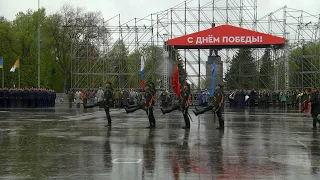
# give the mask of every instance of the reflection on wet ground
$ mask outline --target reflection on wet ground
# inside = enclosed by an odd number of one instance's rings
[[[236,110],[227,108],[225,114],[225,131],[220,131],[215,129],[218,123],[213,114],[209,113],[196,117],[191,113],[193,120],[190,131],[181,129],[184,124],[182,115],[179,111],[163,116],[158,109],[154,112],[158,129],[152,130],[144,128],[149,125],[144,111],[126,115],[124,110],[112,109],[113,125],[110,129],[105,126],[106,122],[104,111],[97,109],[90,109],[85,112],[81,109],[68,109],[64,104],[54,109],[40,110],[33,110],[21,109],[10,111],[0,110],[0,179],[107,179],[123,180],[142,179],[164,179],[168,180],[189,179],[241,179],[245,180],[270,179],[320,179],[320,131],[312,131],[312,120],[308,114],[300,114],[293,110],[285,112],[277,109]]]

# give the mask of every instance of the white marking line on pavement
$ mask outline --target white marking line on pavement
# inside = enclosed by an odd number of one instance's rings
[[[253,137],[253,135],[241,134],[234,134],[234,136],[248,137]]]
[[[260,159],[269,159],[269,157],[257,156],[252,156],[247,158]],[[243,156],[241,156],[222,156],[225,158],[239,158]]]
[[[307,146],[298,140],[297,142],[301,145],[305,147],[306,149],[307,147]]]
[[[131,164],[129,163],[133,164],[132,163],[136,164],[141,162],[142,160],[143,159],[139,159],[125,158],[118,158],[116,159],[111,162],[116,163]]]

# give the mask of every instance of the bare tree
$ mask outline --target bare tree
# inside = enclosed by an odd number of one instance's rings
[[[50,24],[50,29],[52,36],[54,40],[54,51],[56,55],[56,59],[61,67],[63,71],[64,77],[64,91],[66,92],[69,87],[71,86],[70,82],[71,78],[71,57],[72,59],[71,51],[72,43],[79,42],[87,41],[88,42],[92,39],[97,37],[100,33],[92,33],[88,32],[89,27],[95,28],[94,27],[98,28],[101,24],[102,20],[102,16],[101,12],[87,12],[82,8],[78,7],[74,8],[72,5],[66,4],[61,8],[60,12],[49,16],[48,20]]]

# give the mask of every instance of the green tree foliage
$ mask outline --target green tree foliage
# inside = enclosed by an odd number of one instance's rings
[[[237,89],[241,88],[246,89],[253,88],[257,87],[256,81],[256,77],[258,74],[258,72],[255,64],[254,59],[251,54],[251,50],[249,49],[239,49],[237,53],[233,58],[231,64],[229,72],[228,71],[225,78],[226,82],[226,86],[230,89]]]
[[[37,45],[38,11],[32,12],[34,11],[29,10],[25,13],[20,11],[16,16],[15,20],[11,22],[4,20],[0,21],[0,37],[2,46],[1,50],[1,54],[4,58],[5,84],[6,87],[13,87],[14,85],[18,86],[18,71],[10,73],[10,68],[19,57],[20,64],[19,68],[21,76],[21,87],[37,87],[37,65]],[[42,42],[41,49],[42,47],[41,55],[42,59],[41,64],[41,84],[49,88],[54,88],[51,80],[53,79],[52,73],[55,65],[50,62],[54,57],[50,51],[46,48],[50,47],[50,39],[44,31],[41,37]],[[40,17],[41,21],[40,26],[41,28],[46,27],[45,20],[46,22],[46,17],[45,10],[41,9],[40,13]]]
[[[70,87],[71,73],[70,75],[71,61],[71,44],[84,42],[89,43],[97,34],[90,34],[93,36],[84,36],[84,28],[69,28],[75,26],[81,27],[99,25],[101,17],[101,13],[97,12],[85,12],[80,8],[75,8],[69,5],[66,5],[62,7],[60,12],[47,16],[44,9],[40,9],[41,51],[41,87],[51,88],[59,92],[65,91]],[[17,13],[16,17],[12,22],[7,21],[4,17],[0,18],[0,53],[0,57],[4,57],[5,87],[12,87],[18,84],[18,72],[10,73],[10,68],[19,57],[20,63],[21,87],[37,87],[37,67],[38,51],[37,47],[38,39],[37,35],[38,21],[38,11],[33,11],[29,10],[26,12],[21,12]],[[95,48],[94,52],[95,56],[100,57],[99,51]],[[77,53],[84,51],[80,48]]]
[[[129,52],[124,43],[122,40],[118,40],[113,46],[109,54],[108,55],[106,72],[108,72],[115,75],[108,76],[109,80],[109,81],[113,82],[113,86],[122,88],[125,87],[124,83],[127,82],[125,81],[131,77],[127,75],[122,75],[122,74],[132,70],[131,66],[128,70],[127,65],[127,61]]]
[[[48,28],[47,30],[52,40],[51,48],[55,55],[55,59],[60,67],[59,69],[63,76],[63,80],[64,92],[71,86],[70,82],[71,78],[71,50],[72,44],[75,45],[75,44],[79,45],[79,49],[74,49],[76,57],[93,57],[88,61],[82,61],[82,67],[92,67],[92,61],[98,61],[96,64],[97,67],[103,67],[103,61],[99,61],[99,50],[97,50],[95,44],[92,43],[94,39],[99,35],[94,31],[90,32],[86,32],[85,29],[87,27],[91,27],[100,25],[102,17],[101,12],[86,12],[81,8],[77,7],[77,9],[70,5],[64,5],[59,12],[53,14],[48,17]],[[98,78],[91,74],[90,77],[85,79],[91,82],[86,82],[86,84],[92,84],[96,83],[100,84],[103,80]],[[79,69],[80,73],[88,70],[82,69],[84,70]],[[89,72],[92,73],[97,73],[95,72]]]
[[[285,88],[285,62],[283,56],[280,57],[274,60],[278,63],[275,64],[274,71],[275,76],[278,77],[278,89],[280,90],[284,90]]]
[[[320,84],[320,72],[319,74],[320,66],[320,43],[307,43],[300,47],[292,49],[290,55],[289,67],[290,69],[289,77],[290,81],[290,87],[295,88],[310,88],[314,86],[319,86]]]
[[[136,88],[141,87],[141,75],[140,71],[141,63],[141,57],[142,53],[137,49],[129,54],[127,60],[127,68],[129,75],[126,87],[131,88]]]
[[[164,56],[164,49],[160,47],[152,45],[148,46],[144,46],[142,49],[141,47],[141,53],[145,56],[146,60],[145,67],[146,72],[145,70],[146,75],[145,80],[148,82],[152,81],[156,83],[162,80],[163,74],[163,62],[165,57]]]
[[[265,49],[265,53],[264,54],[261,58],[261,62],[259,78],[260,84],[259,83],[259,88],[266,89],[270,89],[272,86],[272,81],[274,69],[272,59],[271,61],[271,56],[270,49]]]
[[[289,51],[289,88],[292,89],[310,88],[314,86],[320,86],[320,43],[313,43],[309,42],[301,46],[294,48]],[[260,86],[254,86],[257,88],[264,88],[273,89],[275,76],[277,76],[278,85],[278,89],[281,90],[285,89],[285,60],[283,55],[275,59],[275,66],[273,66],[270,55],[270,51],[266,49],[265,53],[260,60],[261,62],[259,77]],[[234,57],[232,63],[230,70],[226,75],[226,80],[229,88],[231,89],[240,88],[244,87],[239,82],[241,82],[242,73],[240,73],[240,69],[239,62],[235,61],[237,57]],[[256,79],[253,79],[253,82],[256,82]],[[242,62],[243,65],[247,63]],[[239,67],[238,69],[234,67]],[[239,83],[237,86],[236,83]]]
[[[141,86],[141,75],[140,71],[141,65],[141,56],[145,56],[145,81],[146,83],[150,82],[154,82],[156,86],[159,86],[158,82],[162,79],[162,75],[163,69],[160,68],[163,66],[159,65],[163,62],[164,54],[164,52],[162,48],[156,46],[150,45],[149,46],[145,46],[135,50],[129,54],[126,63],[127,65],[128,79],[126,87],[135,88],[140,88]]]
[[[45,9],[40,9],[41,51],[41,87],[51,88],[59,92],[65,92],[71,87],[71,71],[72,63],[77,63],[79,78],[83,80],[84,85],[90,84],[94,86],[103,85],[105,80],[113,81],[114,87],[126,88],[129,87],[141,88],[141,82],[140,63],[141,55],[145,55],[145,82],[154,81],[158,87],[163,77],[164,48],[152,45],[144,45],[135,50],[130,52],[123,41],[119,40],[114,43],[109,52],[103,52],[95,41],[100,36],[108,34],[108,28],[104,29],[99,28],[99,33],[93,29],[92,32],[88,32],[88,27],[101,27],[102,19],[101,13],[97,12],[87,12],[80,8],[68,5],[64,5],[59,12],[47,15]],[[38,27],[38,11],[29,11],[17,13],[16,18],[12,21],[8,21],[4,17],[0,17],[0,55],[4,60],[5,87],[13,87],[18,85],[18,72],[9,73],[11,67],[18,58],[20,61],[21,87],[37,87],[38,37],[37,31]],[[186,79],[186,73],[184,69],[183,60],[177,51],[173,51],[172,61],[169,67],[174,65],[177,53],[179,64],[180,80],[183,84]],[[103,79],[97,75],[102,72],[107,72]],[[79,57],[85,57],[87,58],[80,62]],[[92,68],[92,72],[88,72],[87,66]],[[73,62],[73,58],[79,58]],[[81,75],[88,73],[92,75]]]

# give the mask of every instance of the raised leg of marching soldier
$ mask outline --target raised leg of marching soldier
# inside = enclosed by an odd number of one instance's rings
[[[196,111],[193,111],[196,116],[197,116],[204,113],[208,111],[212,111],[213,107],[214,106],[208,106],[200,110],[196,108]]]
[[[100,108],[101,102],[98,102],[98,103],[91,105],[89,105],[83,104],[84,108],[91,108],[99,106]],[[77,103],[77,107],[78,105],[79,104],[79,108],[80,106],[80,104],[81,103]]]
[[[224,107],[224,96],[225,96],[222,89],[222,85],[217,85],[215,89],[213,100],[213,105],[211,106],[209,106],[204,109],[200,111],[195,112],[194,111],[195,115],[201,114],[212,109],[217,115],[219,120],[219,127],[216,129],[224,129],[224,120],[222,116],[222,112]]]
[[[163,114],[170,113],[173,111],[178,110],[179,109],[181,105],[180,104],[176,104],[178,105],[175,105],[171,108],[166,109],[162,108],[161,109],[161,110]]]
[[[138,105],[130,105],[127,107],[125,107],[125,109],[127,113],[131,113],[136,111],[140,109],[143,109]]]

